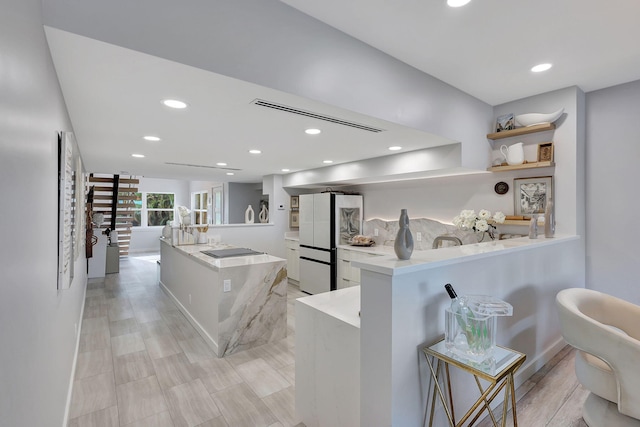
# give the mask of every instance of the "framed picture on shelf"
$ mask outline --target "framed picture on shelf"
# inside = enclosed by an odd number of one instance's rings
[[[513,112],[508,114],[505,114],[498,117],[496,121],[496,132],[501,132],[503,131],[515,129],[515,121]]]
[[[290,225],[289,223],[290,228],[298,228],[299,226],[299,212],[297,211],[292,211],[294,210],[290,211]]]
[[[542,177],[514,179],[514,209],[515,215],[529,216],[535,214],[543,214],[546,206],[553,193],[552,180],[551,176]]]
[[[299,207],[299,196],[291,196],[291,209],[298,209]]]
[[[553,162],[554,155],[554,151],[553,142],[546,142],[538,144],[537,161],[540,162]]]

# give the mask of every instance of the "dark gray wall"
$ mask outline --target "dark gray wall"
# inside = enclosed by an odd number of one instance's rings
[[[262,185],[253,183],[228,183],[228,195],[226,199],[229,205],[229,224],[240,224],[245,223],[245,212],[247,209],[248,205],[251,205],[254,212],[254,222],[259,223],[260,200],[262,193]]]
[[[586,151],[587,187],[586,213],[587,287],[609,293],[640,304],[640,293],[638,289],[638,251],[636,245],[640,237],[637,218],[640,211],[640,198],[638,194],[638,186],[640,154],[640,128],[637,121],[640,116],[640,80],[588,93],[586,97]]]
[[[75,277],[69,290],[57,291],[57,131],[71,131],[70,124],[42,27],[40,0],[7,0],[2,2],[0,17],[0,195],[2,204],[0,267],[0,426],[63,426],[76,342],[75,327],[80,319],[86,281],[86,264],[83,253],[76,261]]]

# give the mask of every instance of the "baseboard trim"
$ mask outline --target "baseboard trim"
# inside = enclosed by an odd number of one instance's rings
[[[183,305],[172,293],[168,288],[162,281],[159,281],[159,286],[172,301],[176,304],[179,309],[185,316],[190,323],[196,330],[214,352],[218,356],[218,345],[216,341],[210,336],[193,316],[189,312]]]
[[[86,295],[89,278],[86,278],[84,287],[84,291],[82,297],[83,302],[78,321],[78,327],[76,339],[76,343],[72,365],[71,373],[69,381],[68,391],[64,414],[62,427],[68,426],[68,417],[69,417],[71,401],[73,393],[73,387],[79,351],[79,346],[81,334],[83,316],[86,302]]]
[[[565,347],[566,343],[563,337],[559,335],[559,338],[549,346],[536,358],[526,362],[521,369],[520,368],[514,377],[515,388],[517,388],[521,385],[546,364]]]

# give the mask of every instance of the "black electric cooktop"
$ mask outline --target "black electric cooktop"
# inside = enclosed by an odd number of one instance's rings
[[[229,249],[212,250],[200,251],[204,254],[216,258],[224,258],[233,257],[255,255],[259,255],[264,253],[258,252],[250,249],[244,248],[231,248]]]

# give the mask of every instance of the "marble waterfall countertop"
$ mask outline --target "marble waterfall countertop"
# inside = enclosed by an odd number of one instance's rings
[[[232,249],[237,247],[222,243],[214,244],[199,244],[172,246],[171,242],[161,238],[161,242],[173,247],[180,252],[191,257],[198,262],[217,271],[224,268],[248,265],[264,264],[279,261],[285,261],[284,259],[266,254],[250,255],[222,258],[215,258],[201,252],[203,251],[225,249]]]
[[[205,340],[219,358],[271,342],[277,342],[287,335],[287,281],[286,260],[265,254],[216,258],[203,254],[202,250],[237,249],[225,244],[173,246],[165,240],[161,245],[160,286]]]

